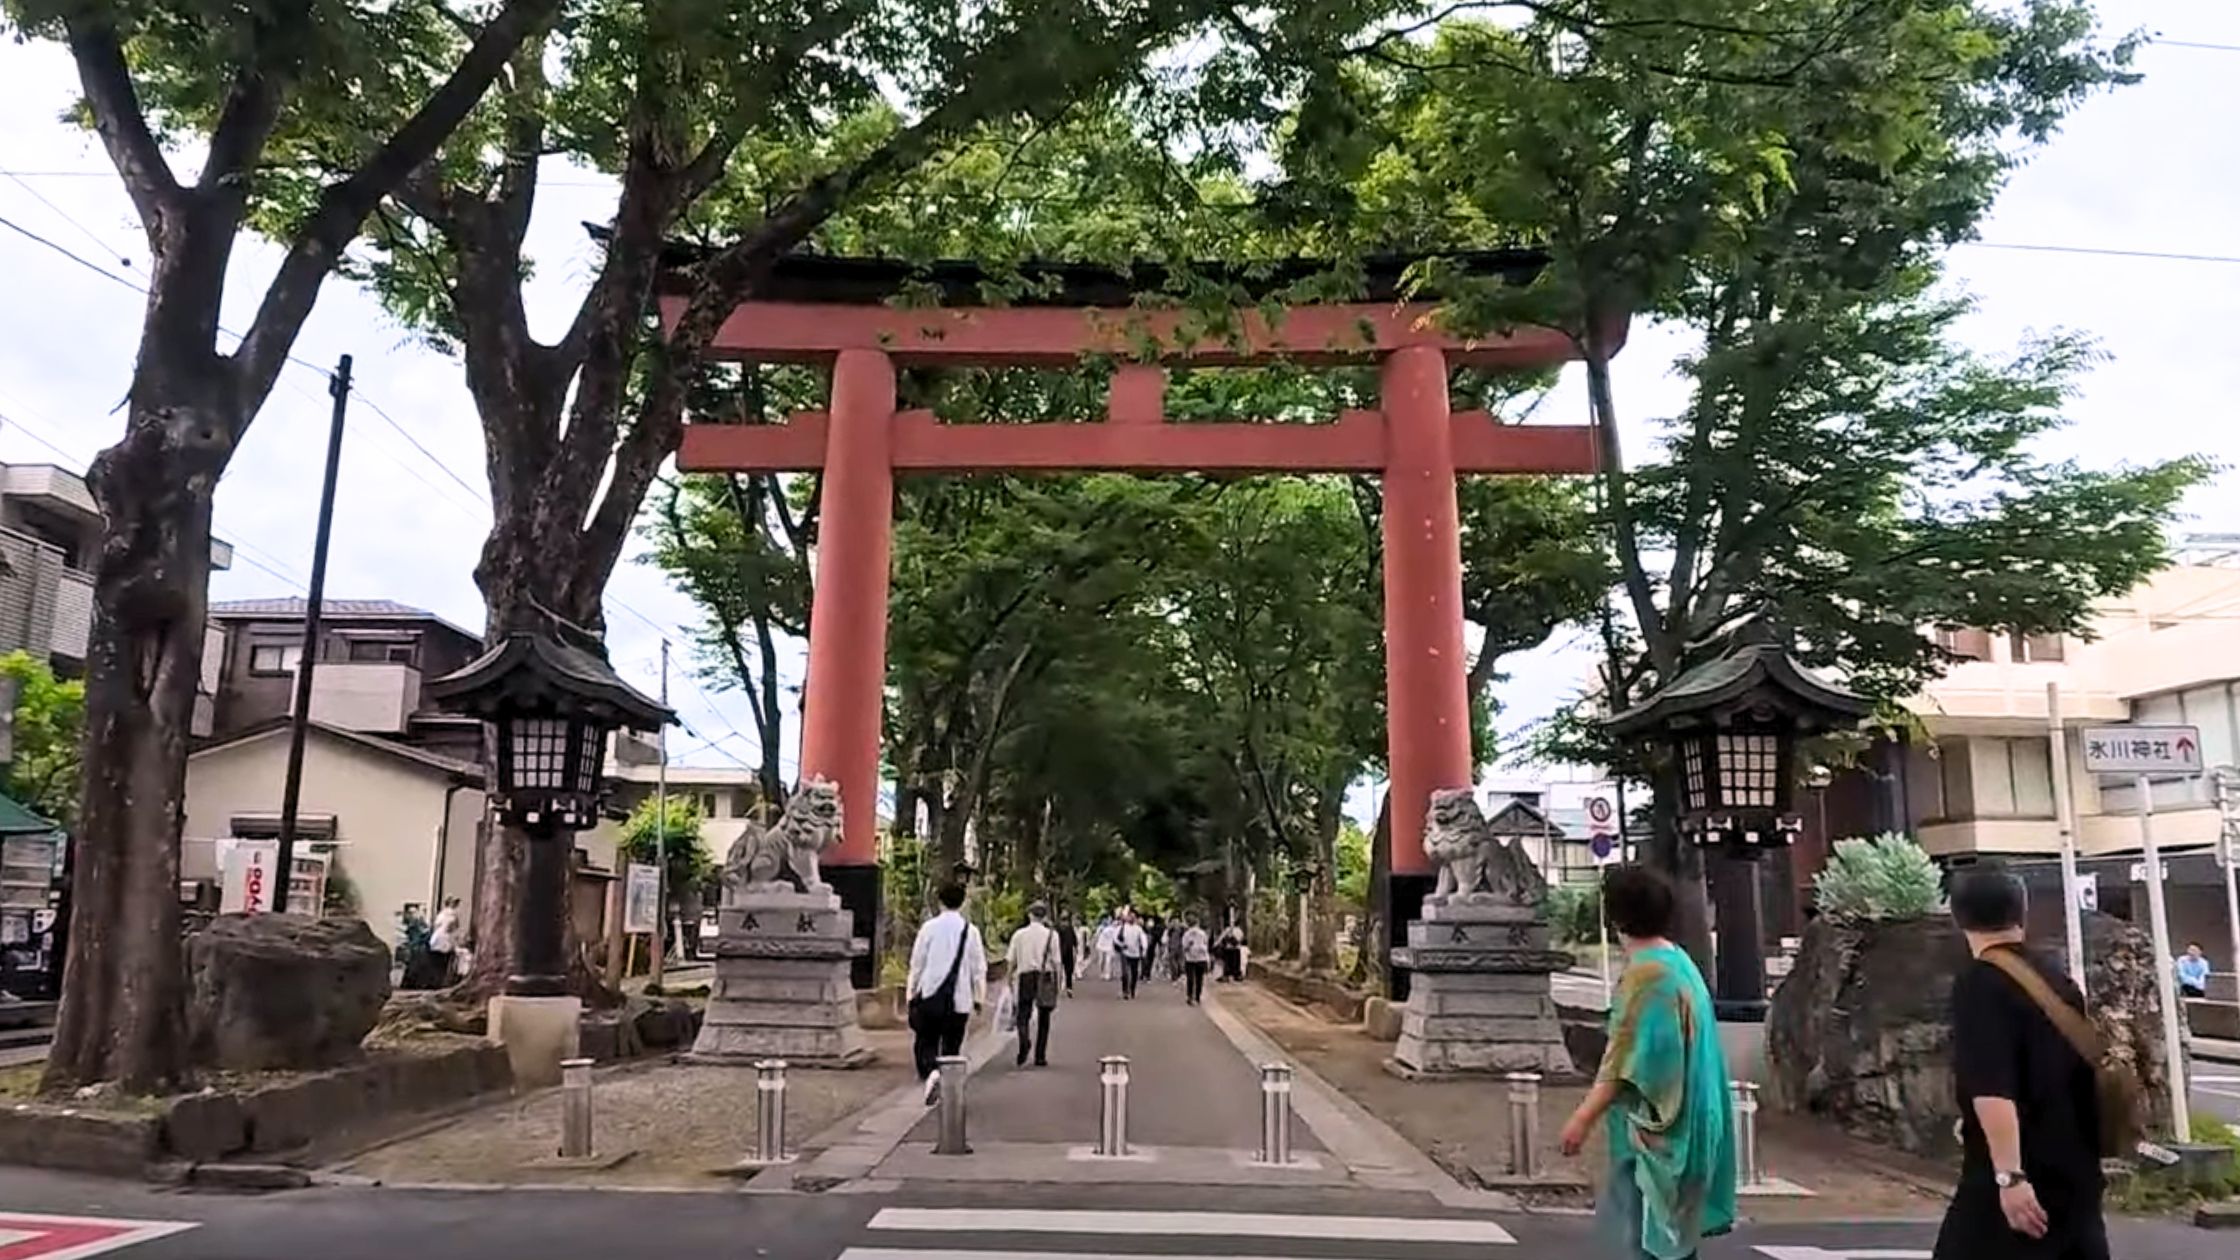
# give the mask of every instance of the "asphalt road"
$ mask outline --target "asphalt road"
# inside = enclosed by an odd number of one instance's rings
[[[2240,1064],[2195,1059],[2190,1066],[2191,1105],[2196,1114],[2214,1116],[2230,1124],[2240,1125]]]
[[[649,1254],[789,1260],[1079,1260],[1085,1257],[1210,1257],[1300,1260],[1550,1260],[1591,1255],[1591,1222],[1582,1216],[1480,1215],[1439,1210],[1423,1199],[1358,1191],[1129,1186],[943,1186],[870,1194],[648,1193],[565,1191],[448,1192],[329,1187],[255,1197],[186,1193],[50,1174],[0,1171],[0,1255],[10,1260],[77,1260],[108,1253],[126,1260],[477,1260],[511,1256],[587,1260]],[[1914,1223],[1750,1227],[1706,1247],[1705,1260],[1926,1260],[1934,1226]],[[2124,1224],[2114,1251],[2125,1260],[2231,1260],[2232,1237],[2171,1225]],[[188,1226],[144,1241],[105,1230],[156,1232],[156,1225]]]

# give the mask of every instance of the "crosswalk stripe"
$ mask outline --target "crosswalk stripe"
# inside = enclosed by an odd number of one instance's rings
[[[867,1226],[872,1230],[988,1234],[1019,1233],[1056,1233],[1121,1236],[1175,1236],[1252,1237],[1346,1241],[1414,1241],[1438,1243],[1514,1244],[1514,1237],[1493,1221],[1469,1218],[1414,1218],[1177,1211],[1012,1210],[888,1208],[877,1213]]]
[[[849,1248],[841,1253],[839,1260],[1296,1260],[1288,1256],[1189,1256],[1161,1253],[1154,1258],[1131,1251],[1118,1250],[1042,1252],[910,1248]]]

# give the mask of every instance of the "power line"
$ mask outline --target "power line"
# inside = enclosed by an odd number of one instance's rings
[[[12,172],[0,172],[49,209],[69,223],[104,253],[115,253],[112,247],[78,219],[41,193],[24,178]],[[131,259],[119,254],[117,260],[120,265],[128,268],[132,266]]]
[[[1979,241],[1968,241],[1958,243],[1966,247],[2014,251],[2098,256],[2139,259],[2219,264],[2240,264],[2240,256],[2046,244]]]
[[[2149,46],[2187,49],[2203,51],[2230,52],[2240,52],[2240,45],[2195,41],[2158,39],[2149,40]]]

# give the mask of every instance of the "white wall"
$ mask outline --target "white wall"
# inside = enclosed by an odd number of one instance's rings
[[[378,936],[395,945],[398,911],[408,902],[426,905],[430,896],[437,832],[445,816],[446,776],[438,771],[345,742],[313,728],[305,749],[300,812],[336,816],[336,862],[356,888],[363,916]],[[276,812],[280,806],[286,758],[286,732],[282,730],[190,756],[186,787],[186,835],[204,839],[228,836],[235,814]],[[446,868],[455,875],[463,858],[466,872],[456,885],[446,876],[446,891],[470,901],[466,885],[472,882],[473,818],[481,813],[481,791],[464,787],[454,794]]]

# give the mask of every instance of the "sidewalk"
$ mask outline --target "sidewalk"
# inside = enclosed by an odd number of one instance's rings
[[[1145,980],[1135,1001],[1122,1001],[1117,981],[1077,980],[1075,995],[1053,1011],[1049,1068],[1014,1067],[1016,1040],[1010,1040],[971,1080],[970,1132],[973,1141],[1091,1145],[1097,1140],[1101,1089],[1099,1059],[1110,1054],[1128,1057],[1131,1079],[1129,1126],[1131,1141],[1145,1146],[1252,1149],[1258,1140],[1261,1104],[1258,1072],[1209,1020],[1184,1004],[1182,989],[1163,980]],[[912,1131],[909,1141],[932,1143],[937,1132],[931,1115]],[[1296,1150],[1319,1150],[1311,1133],[1297,1129]]]

